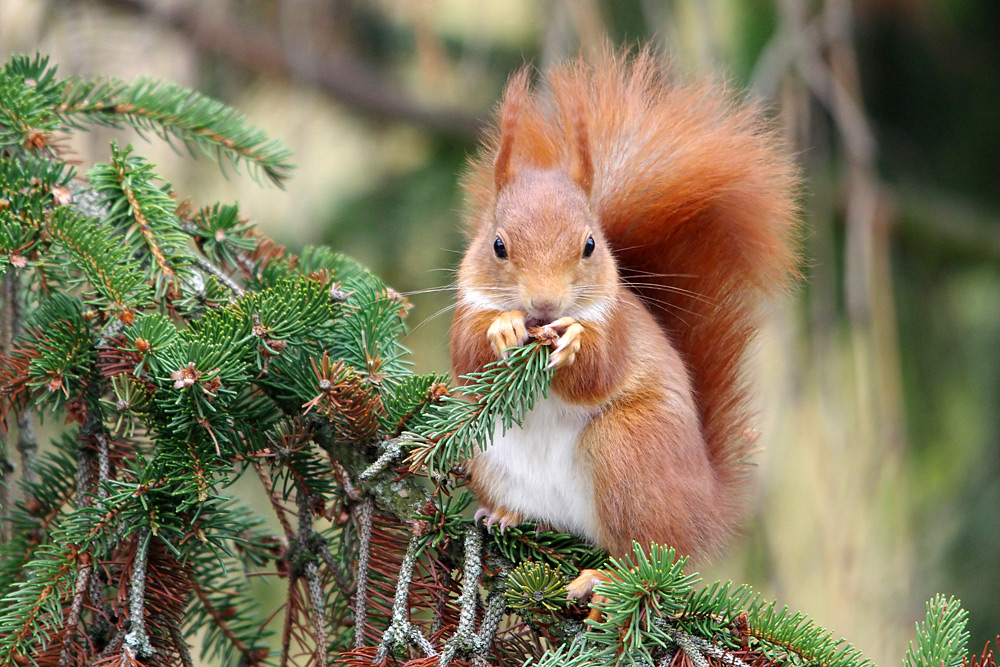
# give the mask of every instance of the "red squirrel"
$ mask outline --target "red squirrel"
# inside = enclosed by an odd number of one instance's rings
[[[697,558],[714,554],[740,518],[747,482],[747,457],[753,441],[742,362],[758,326],[762,301],[786,289],[795,275],[797,168],[761,114],[716,84],[676,82],[648,49],[634,56],[606,54],[594,64],[577,61],[553,67],[533,91],[525,68],[510,79],[498,110],[499,125],[473,160],[465,181],[469,245],[459,268],[457,304],[449,342],[455,376],[475,371],[528,340],[532,328],[558,340],[549,358],[554,371],[548,398],[540,399],[518,429],[496,430],[494,437],[467,465],[468,483],[490,525],[535,521],[585,537],[620,558],[632,552],[632,542],[664,544]]]

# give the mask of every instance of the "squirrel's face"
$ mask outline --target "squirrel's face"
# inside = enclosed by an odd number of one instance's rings
[[[475,307],[499,310],[520,310],[537,323],[546,323],[567,315],[581,321],[601,320],[608,314],[617,297],[617,272],[614,260],[584,191],[561,170],[522,170],[499,194],[492,220],[485,222],[472,242],[460,269],[461,298]]]

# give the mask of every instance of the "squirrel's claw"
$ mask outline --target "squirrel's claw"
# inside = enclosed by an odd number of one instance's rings
[[[529,337],[525,323],[525,317],[523,312],[516,310],[501,312],[491,324],[487,332],[487,336],[494,354],[499,358],[505,358],[509,357],[508,348],[523,345]]]
[[[571,317],[563,317],[552,322],[545,327],[559,334],[555,348],[550,356],[548,368],[555,369],[570,365],[575,361],[575,357],[581,346],[581,340],[584,329],[582,325]]]
[[[485,527],[489,531],[495,523],[499,523],[499,530],[501,534],[509,527],[518,525],[523,521],[523,517],[516,512],[510,510],[500,509],[493,510],[482,507],[475,512],[474,519],[477,523],[480,519],[485,519]]]

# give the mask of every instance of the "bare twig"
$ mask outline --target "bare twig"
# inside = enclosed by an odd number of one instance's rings
[[[304,577],[307,586],[309,602],[309,615],[314,627],[314,638],[316,644],[314,658],[316,664],[323,665],[327,664],[327,637],[325,604],[322,585],[319,574],[319,567],[311,556],[304,568]],[[309,500],[309,494],[301,486],[296,489],[296,496],[299,520],[299,532],[297,538],[300,549],[313,551],[314,525]]]
[[[285,508],[279,503],[276,497],[274,487],[270,479],[265,472],[262,465],[255,461],[253,467],[265,489],[266,493],[271,504],[275,511],[276,516],[287,538],[291,539],[294,534],[293,529],[288,519]]]
[[[408,434],[404,433],[398,437],[385,441],[382,445],[383,453],[369,466],[360,474],[358,479],[361,481],[367,481],[385,469],[390,463],[399,458],[402,452],[402,447],[407,441]]]
[[[371,541],[374,506],[374,500],[370,497],[366,497],[363,502],[358,513],[359,535],[359,546],[355,596],[355,648],[359,648],[364,645],[364,634],[366,623],[366,609],[368,578],[369,574]]]
[[[196,264],[203,270],[211,274],[218,280],[236,296],[241,298],[244,294],[244,290],[219,268],[207,259],[199,255],[193,255]]]
[[[102,501],[107,498],[107,490],[104,485],[109,481],[110,475],[110,461],[109,444],[106,435],[100,426],[94,435],[97,443],[98,463],[98,478],[96,488],[97,497]]]
[[[18,431],[17,448],[19,452],[21,461],[22,479],[29,485],[35,484],[40,480],[37,472],[38,444],[32,422],[28,413],[23,411],[18,413],[17,417]]]
[[[131,576],[131,587],[129,593],[130,607],[129,614],[130,628],[124,639],[125,643],[124,648],[129,649],[133,655],[145,657],[151,656],[154,652],[145,625],[145,587],[146,571],[150,538],[150,532],[148,527],[144,527],[138,531],[138,547],[135,556]]]
[[[80,620],[84,603],[88,594],[92,570],[89,554],[84,553],[81,557],[81,565],[77,574],[70,613],[65,625],[62,648],[59,663],[59,667],[69,667],[73,658],[72,654],[73,642]]]
[[[316,665],[327,665],[327,640],[325,604],[318,566],[315,561],[310,561],[305,568],[305,577],[309,593],[310,607],[310,614],[314,627],[316,647],[314,657]]]
[[[459,622],[454,636],[450,638],[441,656],[440,667],[447,667],[459,650],[474,651],[482,658],[483,653],[481,637],[476,633],[474,625],[476,609],[480,601],[478,592],[480,576],[482,568],[482,535],[477,525],[471,525],[467,528],[464,549],[464,559],[462,591],[458,599],[460,606]]]
[[[424,637],[419,628],[410,622],[408,604],[410,586],[419,551],[421,540],[419,536],[413,534],[401,565],[393,605],[391,623],[384,633],[374,659],[374,664],[382,664],[393,647],[411,643],[417,646],[428,656],[438,655],[430,642]],[[441,665],[446,665],[443,655]]]
[[[732,667],[748,667],[747,663],[738,657],[720,647],[715,645],[703,638],[688,633],[676,627],[665,628],[666,633],[670,638],[687,656],[697,667],[711,667],[711,663],[705,658],[706,654],[718,660],[723,664]]]

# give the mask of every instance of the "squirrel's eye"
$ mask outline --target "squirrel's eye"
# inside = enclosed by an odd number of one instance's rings
[[[595,249],[595,242],[592,235],[588,237],[582,255],[584,259],[589,258],[593,253]]]
[[[497,236],[494,242],[493,247],[495,255],[500,259],[506,260],[508,257],[507,251],[504,243],[501,238]]]

